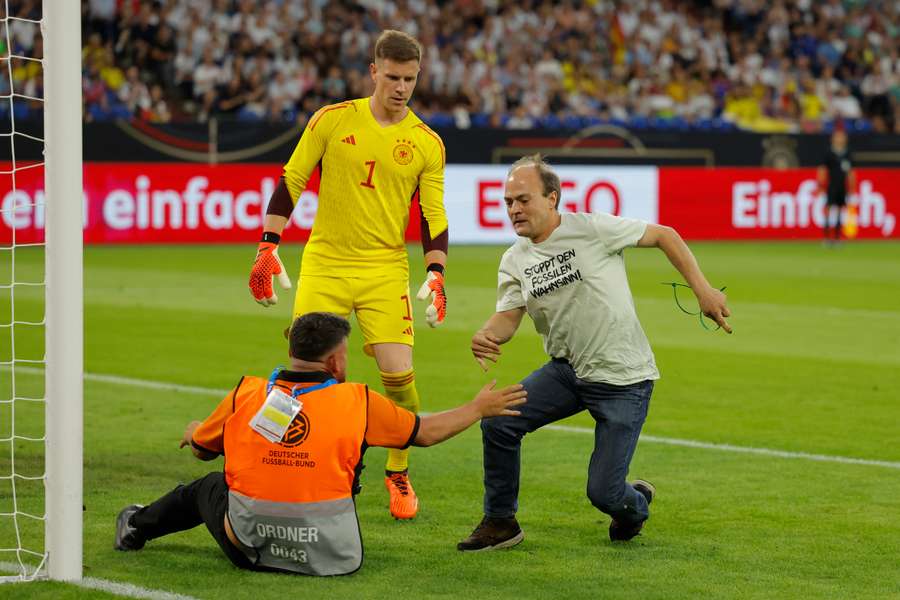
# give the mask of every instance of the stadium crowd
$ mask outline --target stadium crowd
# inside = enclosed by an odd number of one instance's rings
[[[433,126],[530,128],[578,127],[603,121],[640,128],[748,129],[758,131],[828,131],[838,119],[849,124],[850,131],[900,132],[900,3],[896,0],[581,0],[396,0],[358,0],[354,3],[316,0],[83,0],[83,68],[85,119],[94,120],[131,116],[157,122],[228,116],[247,121],[302,119],[324,104],[369,94],[371,82],[367,72],[374,37],[384,28],[402,29],[416,36],[424,46],[423,68],[411,107]],[[0,77],[0,92],[8,94],[10,81],[17,92],[39,97],[42,86],[39,63],[13,58],[12,77]],[[13,19],[8,23],[13,55],[40,56],[40,38],[34,25]],[[39,0],[8,0],[10,17],[39,18]]]

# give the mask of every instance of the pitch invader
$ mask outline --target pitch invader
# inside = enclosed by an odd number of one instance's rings
[[[410,34],[386,29],[377,40],[370,73],[375,85],[372,96],[325,106],[313,115],[287,164],[268,206],[264,229],[248,284],[255,299],[266,307],[278,301],[271,282],[276,275],[284,288],[291,287],[277,252],[280,236],[315,166],[321,165],[319,201],[312,232],[303,254],[298,287],[293,308],[294,317],[319,310],[347,317],[354,311],[364,338],[364,351],[376,359],[387,396],[399,406],[417,413],[419,405],[412,360],[414,334],[409,289],[409,270],[404,237],[411,200],[418,189],[422,218],[422,241],[427,275],[417,298],[430,301],[425,313],[429,326],[441,325],[445,316],[444,270],[447,257],[448,225],[443,203],[445,149],[441,139],[406,106],[417,82],[421,59],[421,46]],[[416,515],[419,503],[408,476],[408,450],[389,450],[384,481],[390,493],[390,513],[397,519],[409,519]]]

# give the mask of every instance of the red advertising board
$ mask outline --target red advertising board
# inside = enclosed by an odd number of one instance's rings
[[[826,211],[824,195],[819,193],[815,169],[775,170],[769,169],[719,168],[659,168],[659,222],[676,228],[685,239],[808,239],[821,237]],[[858,206],[858,238],[880,239],[900,237],[896,221],[900,211],[900,172],[887,169],[857,169],[857,193],[850,195],[849,200]]]
[[[203,243],[256,242],[259,237],[266,206],[281,173],[281,166],[276,164],[202,165],[179,163],[168,164],[146,163],[85,163],[84,168],[85,243]],[[43,167],[16,170],[14,182],[11,174],[4,175],[0,183],[0,243],[8,244],[14,239],[19,244],[42,241],[45,218],[44,202]],[[289,241],[305,241],[309,235],[317,207],[318,175],[316,171],[298,202],[287,228],[294,229],[285,236]],[[413,204],[407,239],[419,239],[420,224],[418,208]],[[62,201],[79,202],[77,193],[62,197]],[[12,165],[0,163],[0,170],[8,172]]]
[[[779,170],[766,169],[569,166],[558,166],[562,184],[561,210],[574,211],[603,211],[673,226],[687,239],[814,239],[821,236],[825,212],[825,198],[818,190],[815,169]],[[279,164],[202,165],[179,163],[86,163],[84,169],[85,243],[254,243],[258,238],[266,205],[282,171]],[[502,191],[507,167],[496,165],[447,165],[445,177],[445,204],[449,221],[451,243],[511,243],[516,238],[507,220]],[[0,245],[43,241],[44,215],[43,167],[19,169],[12,176],[9,163],[0,165]],[[897,216],[900,212],[900,174],[889,169],[857,169],[857,192],[849,198],[858,207],[858,237],[871,239],[898,238]],[[318,177],[315,173],[293,212],[285,240],[302,241],[308,239],[318,204]],[[419,208],[413,204],[406,237],[409,242],[420,238]],[[76,191],[59,201],[81,202]]]

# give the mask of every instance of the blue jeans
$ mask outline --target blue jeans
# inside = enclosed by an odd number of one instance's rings
[[[570,416],[587,409],[596,421],[594,449],[589,462],[587,495],[593,505],[623,525],[637,524],[649,517],[648,504],[644,496],[627,483],[625,479],[648,409],[654,383],[648,380],[625,386],[588,382],[578,378],[570,364],[564,360],[554,359],[521,381],[528,392],[527,403],[521,406],[521,416],[502,416],[482,420],[484,455],[485,516],[505,518],[514,516],[518,507],[521,441],[523,436],[545,425]]]

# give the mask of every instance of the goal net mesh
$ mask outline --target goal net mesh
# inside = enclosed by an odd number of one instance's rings
[[[45,545],[46,498],[44,352],[45,320],[43,156],[43,47],[41,3],[10,0],[0,0],[0,137],[0,314],[0,580],[27,580],[43,576],[47,555]]]

